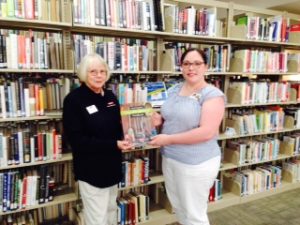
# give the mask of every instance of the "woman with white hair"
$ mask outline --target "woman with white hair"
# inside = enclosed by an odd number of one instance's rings
[[[86,225],[112,225],[116,224],[117,216],[117,206],[116,201],[118,189],[117,185],[120,181],[122,177],[122,173],[121,166],[122,162],[121,151],[131,148],[130,143],[124,140],[120,113],[120,107],[117,99],[111,91],[105,89],[105,83],[110,79],[109,67],[102,57],[93,53],[85,56],[80,63],[77,74],[82,83],[80,87],[68,94],[64,100],[63,113],[63,120],[64,132],[67,140],[70,144],[72,149],[75,179],[78,180],[80,192],[84,208],[84,214]]]

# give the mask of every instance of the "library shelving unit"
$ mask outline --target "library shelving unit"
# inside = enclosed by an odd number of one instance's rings
[[[286,12],[255,8],[242,5],[211,0],[200,1],[170,0],[134,1],[118,5],[118,13],[105,7],[114,7],[112,1],[96,1],[83,6],[77,1],[73,1],[73,25],[71,29],[75,43],[75,54],[74,59],[78,62],[82,53],[95,52],[105,56],[115,76],[121,76],[124,81],[127,76],[139,82],[141,77],[156,76],[158,80],[164,80],[164,77],[179,77],[180,73],[178,60],[182,49],[190,46],[199,47],[208,52],[210,64],[207,74],[207,80],[221,88],[227,96],[226,116],[220,129],[219,141],[222,151],[223,159],[218,178],[220,186],[217,191],[222,192],[220,199],[212,201],[209,205],[209,211],[211,211],[257,199],[291,189],[300,187],[300,183],[296,182],[289,170],[282,165],[300,157],[297,149],[283,138],[297,134],[300,128],[296,124],[297,119],[289,114],[287,108],[299,109],[299,91],[289,78],[299,76],[299,55],[300,51],[299,38],[300,32],[290,32],[287,38],[287,26],[300,23],[300,16]],[[145,187],[153,185],[155,194],[151,196],[149,219],[139,224],[166,224],[176,221],[174,214],[170,213],[171,209],[162,190],[163,184],[163,176],[153,176],[151,183],[141,185]],[[274,114],[285,111],[286,115],[280,126],[263,129],[259,128],[247,132],[240,128],[241,124],[232,119],[234,114],[242,113],[256,115],[261,110],[270,111]],[[103,44],[110,52],[111,42],[119,43],[115,46],[130,44],[146,47],[151,54],[147,55],[148,66],[128,69],[125,65],[128,59],[123,59],[124,53],[122,48],[116,47],[116,52],[113,57],[108,57],[109,53],[103,53]],[[229,147],[236,142],[247,142],[250,146],[255,141],[276,141],[277,146],[274,155],[247,160],[242,158],[242,153]],[[270,180],[270,174],[282,171],[282,179],[278,174],[279,179],[276,188],[268,186],[263,190],[252,190],[245,192],[237,177],[241,174],[251,178],[256,168]],[[266,89],[267,83],[271,83],[278,89],[285,88],[285,95],[280,97],[245,101],[246,89],[251,94],[251,88],[256,87],[256,91]],[[267,64],[267,58],[273,58],[273,67]],[[139,52],[136,61],[146,58]],[[142,12],[135,10],[131,3],[137,5]],[[97,8],[102,4],[106,6],[97,13]],[[239,83],[248,87],[235,87],[235,83]],[[254,57],[246,60],[246,52]],[[142,18],[137,22],[136,18],[141,12]],[[92,9],[96,7],[96,14]],[[157,165],[156,170],[160,171]],[[139,21],[148,21],[143,23]]]
[[[218,178],[220,185],[217,191],[222,192],[219,199],[208,204],[211,211],[257,199],[284,191],[300,187],[300,183],[285,165],[299,157],[299,151],[288,140],[295,139],[300,128],[298,120],[293,113],[299,109],[299,91],[295,77],[299,77],[300,31],[290,32],[286,35],[287,26],[300,24],[300,16],[286,12],[255,8],[242,5],[211,0],[195,1],[173,0],[116,1],[104,0],[83,2],[78,0],[50,1],[42,0],[40,8],[35,9],[37,14],[25,13],[24,9],[13,10],[11,4],[7,9],[7,14],[0,17],[1,36],[0,45],[0,63],[1,87],[11,86],[11,82],[23,77],[37,77],[47,83],[47,78],[55,77],[59,84],[73,83],[62,78],[74,76],[76,65],[87,52],[97,52],[105,56],[112,71],[112,78],[119,82],[142,82],[153,77],[160,81],[167,77],[180,77],[178,60],[181,50],[190,46],[199,47],[208,52],[210,64],[206,79],[223,90],[227,97],[226,115],[220,130],[219,142],[222,150],[223,159]],[[139,224],[155,225],[176,222],[163,190],[163,178],[161,174],[159,149],[151,147],[138,149],[124,153],[133,155],[146,154],[152,161],[149,183],[120,188],[120,195],[136,190],[145,191],[151,198],[149,218]],[[45,37],[46,49],[50,50],[50,65],[27,67],[26,60],[19,65],[18,60],[3,67],[4,37],[8,36],[10,40],[18,41],[18,34],[29,38],[32,42]],[[257,190],[244,190],[241,184],[242,174],[252,178],[255,168],[260,168],[260,174],[270,178],[270,173],[281,172],[282,176],[276,187]],[[39,116],[27,113],[31,116],[1,117],[0,122],[4,126],[9,123],[14,125],[14,129],[24,126],[17,124],[45,123],[61,120],[61,108],[50,110]],[[273,156],[245,159],[241,151],[234,151],[234,144],[254,145],[253,141],[274,142],[277,148]],[[60,159],[1,166],[1,172],[57,164],[71,164],[72,156],[64,153]],[[283,120],[275,119],[278,123],[265,129],[251,126],[251,118],[255,117],[264,110]],[[24,208],[29,210],[77,200],[77,196],[73,193],[54,197],[53,201]],[[282,90],[283,96],[271,99],[266,97],[267,87],[271,84]],[[252,96],[253,88],[264,90],[262,100]],[[14,48],[14,42],[10,41],[10,47],[15,50],[8,57],[17,57],[19,53]],[[133,52],[133,59],[119,57],[125,54],[124,50]],[[258,63],[274,57],[273,64],[265,66]],[[247,122],[252,130],[246,130],[238,120]],[[0,212],[0,215],[19,212],[15,211]],[[55,61],[55,57],[60,58],[60,67]],[[39,55],[44,58],[49,55]],[[198,27],[195,31],[195,22]]]
[[[62,149],[61,109],[62,99],[70,87],[74,74],[73,66],[67,63],[69,58],[65,33],[72,27],[71,6],[71,1],[47,1],[40,1],[36,5],[34,1],[23,1],[19,4],[15,1],[1,2],[0,27],[0,87],[1,91],[0,142],[0,210],[1,224],[6,222],[19,220],[26,221],[31,217],[35,224],[40,224],[65,214],[62,209],[66,210],[77,198],[73,187],[72,166],[72,154]]]

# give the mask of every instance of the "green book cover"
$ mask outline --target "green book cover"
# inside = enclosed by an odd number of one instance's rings
[[[247,24],[248,16],[242,16],[244,17],[239,17],[237,20],[237,25],[246,25],[247,27]]]

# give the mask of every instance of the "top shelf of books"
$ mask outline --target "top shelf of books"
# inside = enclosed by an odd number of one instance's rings
[[[71,0],[37,0],[27,0],[23,1],[13,0],[7,0],[5,1],[1,1],[0,10],[0,17],[1,25],[14,26],[30,25],[43,26],[40,28],[47,29],[43,25],[47,25],[47,27],[62,27],[71,26],[72,20],[72,13]]]
[[[0,5],[0,27],[9,29],[14,28],[18,29],[27,28],[49,30],[67,30],[75,33],[96,34],[106,36],[152,39],[160,38],[167,41],[173,41],[207,43],[231,43],[239,45],[250,45],[275,47],[279,45],[289,48],[299,48],[300,34],[300,15],[285,12],[249,7],[233,3],[228,3],[212,0],[195,1],[173,0],[128,0],[124,1],[102,0],[87,1],[73,0],[54,1],[42,0],[37,1],[31,0],[22,1],[19,5],[18,0],[8,0]]]
[[[212,0],[198,1],[194,0],[190,1],[180,0],[164,0],[122,1],[119,3],[109,0],[100,0],[84,2],[77,0],[73,0],[73,24],[72,31],[93,34],[103,34],[107,36],[134,37],[150,38],[151,39],[161,38],[167,41],[197,42],[206,43],[232,43],[246,45],[266,46],[275,47],[279,45],[293,48],[297,48],[300,38],[300,15],[297,15],[279,11],[259,9],[247,7],[232,3],[226,3]]]
[[[166,41],[205,43],[231,43],[239,45],[275,47],[282,47],[299,49],[300,33],[300,19],[299,15],[273,10],[255,8],[237,4],[211,0],[196,1],[174,0],[133,0],[123,1],[101,0],[88,1],[72,0],[55,0],[51,1],[45,0],[36,1],[32,0],[22,1],[22,4],[16,4],[17,0],[8,0],[0,4],[0,25],[2,29],[15,29],[60,30],[68,31],[75,33],[93,34],[107,36],[150,39],[162,39]]]

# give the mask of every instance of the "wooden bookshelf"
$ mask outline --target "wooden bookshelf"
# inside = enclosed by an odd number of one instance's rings
[[[101,36],[126,38],[147,39],[157,41],[158,45],[157,50],[158,57],[157,62],[159,71],[129,71],[131,72],[113,70],[112,74],[122,74],[126,75],[137,74],[138,77],[141,74],[147,75],[152,74],[162,77],[180,77],[182,73],[170,69],[160,68],[162,61],[161,51],[163,48],[161,44],[165,42],[177,42],[209,45],[228,44],[241,47],[245,46],[250,47],[263,48],[275,50],[279,47],[282,49],[289,49],[300,50],[300,45],[296,42],[286,42],[258,40],[252,40],[239,37],[223,36],[213,36],[182,34],[170,32],[147,31],[128,28],[123,28],[100,26],[92,26],[81,24],[74,24],[71,29],[73,33]],[[169,0],[165,3],[180,5],[183,7],[190,5],[221,8],[229,11],[227,24],[232,24],[235,10],[249,10],[258,13],[268,14],[271,16],[282,14],[282,12],[277,12],[270,10],[264,10],[239,6],[235,7],[235,3],[227,3],[210,0],[205,0],[200,2],[195,0],[189,1],[188,3],[184,0]],[[260,77],[266,77],[276,79],[286,75],[294,75],[298,73],[292,71],[282,72],[244,72],[240,71],[232,72],[229,71],[222,72],[208,71],[206,74],[208,78],[211,76],[220,76],[224,81],[223,87],[225,94],[232,77],[250,77],[254,80]],[[243,203],[248,199],[262,198],[270,195],[271,191],[262,192],[246,198],[242,197],[238,193],[240,188],[237,184],[232,192],[223,189],[222,199],[210,203],[208,210],[212,211]],[[281,134],[295,132],[300,130],[295,128],[286,128],[276,131],[252,133],[248,134],[227,136],[223,132],[218,139],[224,146],[227,140],[245,138],[252,138],[270,135],[277,136]],[[281,154],[275,159],[256,162],[239,165],[231,162],[223,162],[220,171],[221,180],[224,173],[231,170],[241,170],[242,167],[249,167],[253,165],[268,163],[275,163],[278,161],[283,161],[298,156],[285,155]],[[176,221],[175,215],[170,213],[164,209],[160,209],[151,211],[149,221],[138,223],[148,225],[172,223]],[[298,106],[299,102],[293,99],[289,101],[247,104],[231,103],[227,104],[226,110],[237,108],[252,108],[264,106]],[[159,180],[151,180],[155,183],[150,182],[144,185],[151,185],[163,182],[163,177],[159,177]],[[230,27],[228,27],[226,32],[230,33]],[[138,149],[128,151],[139,151]],[[124,190],[124,187],[119,190]],[[280,187],[275,189],[279,190]],[[149,149],[153,149],[151,146]]]
[[[230,162],[224,161],[223,161],[221,166],[219,170],[220,171],[224,171],[238,168],[238,166],[237,165]]]
[[[240,204],[240,196],[238,196],[230,192],[226,192],[222,193],[222,199],[213,202],[209,202],[208,208],[208,212],[210,212],[231,206],[235,205]]]
[[[144,184],[141,184],[134,186],[123,187],[119,188],[120,191],[125,190],[129,190],[133,188],[137,188],[139,187],[151,185],[155,184],[162,183],[164,182],[164,178],[163,175],[153,175],[155,176],[150,176],[150,181]]]
[[[27,84],[31,82],[39,85],[50,78],[72,77],[75,71],[73,66],[68,67],[67,60],[72,58],[66,50],[67,40],[62,34],[72,29],[71,7],[71,1],[66,0],[62,1],[52,1],[59,8],[55,8],[56,18],[49,14],[49,19],[25,19],[29,9],[18,5],[22,9],[27,11],[17,15],[21,10],[15,10],[7,12],[7,17],[0,17],[1,37],[1,63],[0,73],[2,85],[11,85],[11,82],[16,82],[25,77]],[[67,189],[65,193],[54,197],[53,200],[46,203],[33,205],[29,206],[25,208],[2,212],[2,197],[1,200],[1,224],[8,215],[23,212],[31,210],[42,209],[41,212],[49,206],[56,207],[59,212],[58,205],[69,203],[65,206],[70,207],[78,198],[78,194],[71,192],[73,181],[71,164],[72,158],[72,153],[68,153],[63,149],[62,158],[3,166],[7,164],[5,158],[0,169],[2,177],[9,176],[19,179],[22,185],[37,185],[36,189],[40,191],[41,187],[36,180],[46,179],[46,174],[41,178],[40,169],[51,167],[52,170],[60,170],[59,178],[53,176],[59,172],[55,171],[51,175],[54,180],[62,183],[57,183],[59,191]],[[18,131],[24,130],[24,126],[34,133],[35,126],[44,126],[43,131],[47,123],[53,124],[50,126],[56,126],[57,121],[60,121],[62,117],[61,111],[53,110],[42,115],[44,116],[8,117],[18,115],[14,113],[7,114],[7,117],[2,115],[3,105],[1,107],[1,116],[5,118],[0,118],[2,138],[3,134],[11,136],[13,132],[12,127],[18,127]],[[17,186],[15,182],[10,181],[9,186],[6,186],[6,193],[8,188],[9,189],[22,194],[20,186]],[[23,184],[23,175],[29,177],[31,173],[35,173],[36,183],[27,181]],[[3,44],[4,40],[12,34],[17,35],[17,38],[10,40],[10,46]],[[2,2],[1,6],[2,16],[4,15],[7,8],[7,2]],[[16,66],[9,65],[8,61],[13,59],[18,59]],[[9,55],[11,48],[6,56],[6,48],[11,47],[14,51],[14,55]],[[38,60],[34,62],[33,55],[34,49]],[[39,12],[39,18],[45,17],[45,13]],[[54,68],[52,69],[24,69],[26,68]],[[35,4],[47,4],[44,0]],[[3,178],[1,181],[1,191],[3,191],[3,184]],[[36,17],[36,10],[35,12],[31,11],[32,16]],[[27,45],[26,53],[21,52],[23,47],[24,52]],[[3,152],[3,148],[0,157],[2,161]],[[12,203],[20,205],[20,201]],[[25,3],[30,5],[30,0]],[[46,8],[40,6],[41,10]],[[18,92],[16,96],[22,95]],[[14,4],[14,0],[9,2]],[[37,198],[42,197],[37,194]],[[36,115],[35,112],[30,115]],[[7,91],[6,86],[3,88]],[[37,179],[38,173],[40,177]],[[36,46],[39,45],[39,50]],[[57,191],[54,195],[59,193]],[[58,127],[52,127],[53,129]],[[50,178],[50,174],[47,174]]]
[[[238,37],[231,35],[235,28],[227,25],[233,24],[236,11],[244,11],[254,13],[259,15],[263,14],[269,16],[284,15],[300,23],[300,15],[290,14],[290,13],[252,7],[232,3],[228,3],[212,0],[204,0],[202,1],[192,0],[188,2],[185,0],[167,0],[164,2],[184,6],[194,5],[197,7],[211,7],[228,11],[227,18],[224,24],[227,24],[225,36],[212,36],[183,34],[168,32],[155,31],[103,26],[94,26],[82,24],[77,24],[72,20],[71,16],[73,12],[72,1],[65,0],[66,14],[62,22],[58,22],[43,20],[35,20],[12,18],[0,18],[0,24],[1,28],[18,30],[31,29],[35,31],[42,31],[46,32],[50,31],[62,33],[63,45],[63,69],[0,69],[0,74],[15,74],[20,77],[23,74],[40,74],[44,77],[52,74],[57,75],[76,75],[76,69],[74,55],[75,52],[72,34],[76,34],[123,38],[142,39],[153,41],[157,43],[156,49],[157,63],[158,69],[161,62],[161,48],[160,44],[166,42],[177,42],[212,45],[223,44],[228,44],[239,47],[252,47],[270,49],[274,50],[279,49],[300,51],[299,38],[297,35],[292,35],[291,41],[287,42],[256,40],[247,39],[242,30]],[[209,204],[209,211],[212,211],[239,204],[271,195],[300,187],[300,182],[296,183],[288,183],[283,181],[281,186],[274,189],[249,196],[242,197],[233,192],[229,192],[224,189],[222,199]],[[281,79],[282,76],[299,74],[295,69],[298,65],[292,64],[293,71],[281,72],[229,72],[231,71],[220,72],[208,71],[206,74],[208,78],[211,76],[217,76],[222,78],[224,82],[224,92],[226,94],[231,78],[236,76],[247,77],[257,79],[261,76]],[[292,133],[300,130],[295,128],[287,128],[277,131],[253,133],[249,134],[228,136],[222,132],[217,140],[225,147],[227,141],[231,139],[250,138],[269,135],[277,136],[286,133]],[[0,119],[0,123],[7,123],[5,122],[18,123],[24,121],[28,122],[54,120],[61,120],[62,116],[61,111],[49,111],[43,116],[21,117]],[[235,170],[239,170],[243,167],[286,160],[290,158],[299,157],[292,155],[281,155],[275,159],[252,163],[237,165],[231,162],[223,161],[219,176],[221,179],[226,171]],[[150,211],[150,220],[139,224],[152,225],[172,223],[176,221],[175,215],[170,213],[164,209]],[[176,72],[169,70],[157,70],[151,71],[134,71],[112,70],[113,76],[117,74],[143,76],[154,75],[160,78],[172,76],[177,77],[181,76],[181,72]],[[295,106],[299,107],[299,101],[290,100],[292,101],[249,104],[230,103],[226,105],[226,110],[230,110],[234,108],[253,108],[263,106],[271,106],[275,105],[286,106]],[[73,160],[71,154],[67,152],[61,159],[55,160],[41,161],[32,163],[3,167],[0,170],[15,169],[19,169],[32,166],[39,166],[44,164],[63,163]],[[38,205],[24,209],[28,210],[40,208],[63,203],[76,201],[77,197],[74,193],[55,197],[53,201],[45,204]],[[141,187],[151,185],[160,185],[164,180],[162,175],[151,176],[151,181],[146,184],[136,186]],[[145,146],[145,148],[124,151],[124,154],[147,150],[160,151],[156,146]],[[0,213],[0,215],[10,214],[24,210],[17,210],[10,212]],[[120,191],[126,191],[133,187],[127,187],[125,188],[120,188]]]
[[[221,134],[219,135],[219,139],[217,140],[222,140],[231,139],[247,137],[257,136],[264,135],[273,134],[284,133],[298,131],[300,130],[300,128],[288,129],[287,128],[280,130],[276,131],[266,132],[261,132],[248,134],[240,135],[232,135],[230,136],[225,134]]]
[[[6,118],[2,118],[0,119],[0,123],[3,122],[14,122],[31,121],[48,120],[58,120],[62,118],[62,114],[61,113],[57,113],[51,114],[50,112],[48,116],[46,112],[46,115],[44,116],[38,116],[24,117],[20,117]]]
[[[293,105],[300,104],[300,102],[296,101],[289,101],[285,102],[280,102],[264,103],[247,104],[236,104],[228,103],[226,106],[226,108],[234,108],[251,107],[260,106],[277,105]]]
[[[0,73],[34,73],[51,74],[49,73],[58,74],[74,74],[74,70],[64,70],[48,69],[0,69]]]
[[[153,75],[151,74],[160,75],[168,75],[172,72],[168,71],[126,71],[118,70],[114,70],[110,72],[112,73],[110,74],[124,74],[131,75],[129,74],[140,75]]]
[[[0,171],[5,170],[21,168],[25,168],[27,167],[43,165],[48,164],[59,163],[63,162],[70,161],[73,159],[71,153],[64,153],[66,154],[62,154],[62,157],[58,159],[52,159],[40,161],[37,161],[28,163],[24,163],[16,165],[12,165],[8,166],[0,167]]]
[[[291,183],[285,182],[283,181],[281,185],[277,187],[270,190],[264,191],[265,192],[256,193],[254,194],[241,197],[240,203],[245,203],[251,201],[260,199],[266,197],[278,194],[286,191],[290,191],[291,190],[300,188],[300,182],[295,183]]]
[[[177,220],[175,214],[170,214],[167,210],[163,209],[159,209],[161,210],[157,210],[150,212],[149,216],[149,220],[144,222],[139,223],[137,224],[150,225],[167,224],[176,222]]]
[[[27,19],[7,18],[2,18],[4,17],[0,18],[0,26],[3,27],[11,29],[12,28],[21,28],[19,27],[26,28],[33,28],[43,30],[49,30],[53,31],[54,30],[69,29],[72,27],[72,23],[70,22],[55,22],[43,20],[33,20]]]
[[[23,209],[19,209],[11,211],[4,212],[0,212],[0,216],[26,211],[36,209],[43,207],[45,207],[57,205],[65,203],[77,201],[78,197],[75,193],[70,193],[68,194],[61,195],[59,196],[55,196],[53,201],[47,202],[48,203],[38,204],[34,206],[27,207]]]

